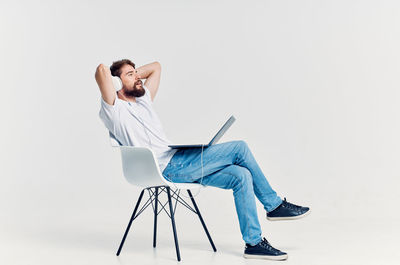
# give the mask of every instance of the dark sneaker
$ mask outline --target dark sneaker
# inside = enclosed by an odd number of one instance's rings
[[[293,204],[286,201],[285,197],[280,206],[279,206],[274,210],[268,213],[267,214],[267,219],[272,221],[277,220],[291,220],[298,219],[304,217],[310,213],[310,208],[308,207],[304,207]]]
[[[269,243],[264,237],[257,245],[253,246],[246,244],[244,255],[245,258],[254,259],[260,259],[279,260],[286,260],[288,257],[287,253],[281,251],[272,247]]]

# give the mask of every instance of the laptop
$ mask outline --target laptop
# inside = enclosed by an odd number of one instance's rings
[[[171,148],[176,149],[190,148],[199,147],[205,146],[203,147],[208,147],[218,142],[219,140],[230,127],[233,123],[236,120],[234,116],[232,115],[225,123],[217,133],[211,140],[208,144],[199,144],[181,145],[167,145]]]

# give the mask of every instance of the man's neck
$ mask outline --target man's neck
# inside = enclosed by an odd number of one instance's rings
[[[123,91],[121,90],[123,89],[119,90],[117,94],[120,99],[128,102],[136,102],[136,101],[135,97],[131,96],[131,97],[125,95]]]

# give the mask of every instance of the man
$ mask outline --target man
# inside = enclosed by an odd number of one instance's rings
[[[113,134],[122,145],[135,146],[143,146],[151,148],[156,154],[161,172],[166,179],[175,182],[195,182],[224,189],[232,189],[241,232],[245,245],[244,257],[277,260],[284,260],[288,258],[286,253],[272,247],[266,239],[261,237],[261,228],[258,220],[255,197],[262,203],[267,213],[267,220],[284,220],[297,219],[305,216],[310,212],[309,208],[295,205],[281,199],[271,187],[252,154],[245,141],[231,141],[210,146],[206,148],[172,149],[167,146],[172,143],[167,139],[160,121],[152,106],[160,84],[161,66],[157,61],[137,68],[130,60],[124,59],[113,63],[110,69],[101,63],[97,68],[95,76],[102,95],[100,117],[109,131]],[[116,92],[112,80],[112,76],[118,76],[122,82],[122,89]],[[141,78],[146,80],[143,85]]]

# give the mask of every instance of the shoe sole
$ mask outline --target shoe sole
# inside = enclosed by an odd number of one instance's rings
[[[267,215],[267,219],[271,221],[275,221],[288,220],[294,220],[302,218],[308,215],[311,211],[311,209],[308,210],[308,211],[301,215],[288,217],[268,217]]]
[[[288,256],[287,254],[278,256],[259,255],[245,254],[243,254],[244,258],[249,259],[259,259],[272,260],[277,261],[281,260],[285,260],[289,257]]]

